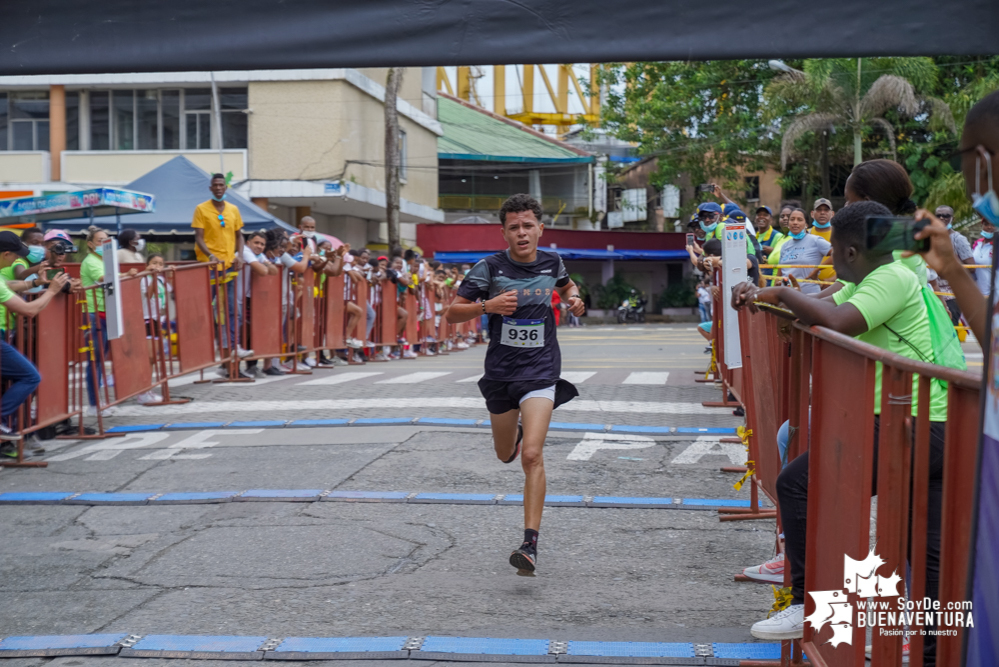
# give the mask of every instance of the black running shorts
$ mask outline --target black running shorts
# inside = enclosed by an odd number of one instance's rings
[[[492,414],[502,414],[519,408],[521,398],[530,392],[550,387],[553,383],[547,380],[535,380],[523,382],[508,382],[496,381],[483,378],[478,381],[479,389],[486,401],[488,411]],[[556,388],[554,406],[556,408],[578,396],[578,391],[574,385],[565,380],[559,379],[554,383]]]

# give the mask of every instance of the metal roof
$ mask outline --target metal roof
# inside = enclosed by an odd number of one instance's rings
[[[443,127],[444,135],[438,139],[438,158],[445,159],[536,163],[585,163],[593,161],[593,157],[556,139],[548,137],[528,127],[445,95],[438,95],[438,119]]]

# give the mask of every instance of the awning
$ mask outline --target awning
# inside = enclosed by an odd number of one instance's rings
[[[615,250],[555,248],[555,251],[565,260],[634,260],[657,261],[680,261],[689,259],[686,250]],[[434,259],[446,263],[474,263],[495,253],[491,251],[468,251],[464,252],[438,252],[434,253]]]
[[[79,218],[89,219],[93,217],[148,212],[155,211],[155,195],[130,190],[110,188],[96,188],[82,191],[55,193],[41,196],[22,197],[0,200],[0,220],[23,221],[27,219],[42,221]]]

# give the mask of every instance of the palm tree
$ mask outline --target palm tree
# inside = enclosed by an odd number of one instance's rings
[[[862,139],[864,130],[869,128],[881,130],[888,142],[894,160],[896,148],[895,128],[883,115],[894,108],[905,117],[915,117],[927,105],[935,123],[956,131],[949,107],[941,100],[930,97],[918,97],[917,90],[929,90],[936,81],[937,67],[931,58],[882,58],[830,59],[805,60],[802,71],[775,62],[775,66],[784,71],[767,86],[764,94],[772,108],[770,117],[794,116],[782,135],[781,162],[784,169],[793,152],[795,142],[808,132],[824,131],[823,146],[828,133],[840,126],[853,133],[854,166],[862,161]]]

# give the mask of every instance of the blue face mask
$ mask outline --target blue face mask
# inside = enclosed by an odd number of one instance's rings
[[[979,154],[976,160],[976,192],[972,195],[973,209],[994,226],[999,226],[999,199],[993,187],[993,177],[990,154],[979,147]],[[986,162],[988,185],[988,190],[984,195],[977,192],[980,181],[980,174],[981,160],[983,156]]]
[[[793,239],[796,240],[802,240],[806,235],[807,234],[807,230],[802,230],[802,231],[796,234],[792,233],[789,232],[789,236]]]
[[[981,234],[982,238],[989,240],[993,239],[994,233],[995,232],[990,232],[982,231]]]
[[[824,224],[821,224],[813,220],[813,225],[815,228],[822,229],[828,229],[831,225],[831,221],[828,222]]]
[[[99,245],[94,248],[94,250],[95,254],[99,256],[103,256],[103,245]]]
[[[220,197],[216,197],[213,193],[212,198],[212,199],[217,202],[221,202],[225,200],[227,196],[226,192]]]
[[[27,257],[27,259],[30,264],[36,264],[40,262],[44,259],[46,252],[44,246],[29,246],[29,251]]]
[[[699,221],[699,224],[702,230],[706,232],[706,233],[710,233],[717,227],[718,223],[716,222],[709,224],[711,225],[705,225],[703,221]]]

